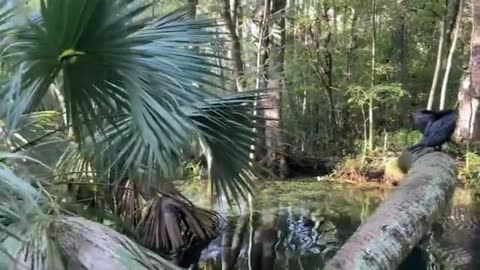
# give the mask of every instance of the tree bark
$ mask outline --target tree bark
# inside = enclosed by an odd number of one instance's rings
[[[355,55],[354,53],[357,46],[358,34],[357,24],[358,16],[358,12],[353,8],[351,9],[352,15],[350,30],[350,39],[348,49],[347,57],[346,78],[345,76],[347,85],[351,85],[353,78],[353,74]]]
[[[403,84],[405,84],[408,72],[407,67],[407,28],[406,24],[407,10],[407,0],[397,0],[397,14],[394,25],[395,29],[392,38],[394,46],[395,46],[393,55],[392,57],[394,61],[400,68],[396,74],[397,80]]]
[[[432,110],[436,91],[439,77],[442,64],[443,54],[443,50],[445,38],[445,33],[446,29],[445,28],[446,14],[444,14],[440,22],[440,34],[438,47],[437,52],[437,56],[435,69],[429,96],[427,107],[428,110]]]
[[[189,14],[192,18],[196,18],[196,11],[198,3],[198,0],[188,0],[189,10]]]
[[[455,27],[453,31],[453,38],[447,60],[447,65],[446,67],[441,90],[440,103],[439,107],[441,111],[445,108],[446,98],[446,94],[449,76],[453,58],[454,52],[455,52],[456,44],[458,38],[458,34],[461,22],[463,7],[463,0],[457,0],[459,1],[458,10],[455,23]]]
[[[403,260],[429,231],[435,220],[447,209],[453,195],[457,179],[457,172],[452,159],[446,154],[439,152],[433,152],[421,156],[414,161],[404,181],[378,208],[372,216],[367,219],[347,241],[337,253],[327,264],[323,269],[327,270],[340,269],[348,270],[355,269],[359,270],[364,269],[374,270],[379,269],[397,269]]]
[[[455,140],[460,143],[466,143],[480,139],[480,123],[478,120],[478,113],[479,101],[474,92],[470,77],[470,71],[466,71],[462,77],[459,88],[458,97],[459,109],[458,107],[459,116],[457,122],[457,126],[455,132]]]
[[[242,52],[241,45],[239,37],[237,33],[236,25],[236,21],[238,17],[238,0],[235,1],[232,9],[230,9],[230,5],[229,0],[222,0],[222,17],[226,24],[228,33],[230,37],[230,46],[233,64],[233,71],[236,83],[237,91],[243,91],[246,87],[246,82],[244,76],[244,64],[242,58]]]
[[[480,2],[476,1],[472,1],[472,19],[473,17],[472,24],[471,43],[470,66],[470,70],[471,72],[469,76],[471,80],[473,93],[476,98],[480,98]]]
[[[272,0],[257,0],[257,5],[253,17],[249,26],[253,37],[253,41],[256,45],[257,49],[256,56],[256,78],[255,89],[258,90],[267,88],[267,83],[266,64],[268,57],[268,46],[269,42],[268,31],[267,17],[269,13],[270,1]],[[258,146],[264,145],[264,130],[260,127],[265,123],[258,125],[256,121],[254,121],[254,125],[261,126],[259,127],[254,127],[253,131],[259,135],[255,143],[251,145],[251,150],[250,159],[255,161],[262,157],[265,149]],[[257,107],[258,105],[257,99],[254,104],[255,109],[253,113],[255,117],[258,113]]]
[[[372,41],[371,54],[371,87],[373,91],[375,84],[375,77],[376,55],[376,0],[371,0],[372,8],[372,13],[371,17],[372,23],[372,38],[371,43]],[[368,149],[370,152],[373,151],[374,145],[374,132],[373,105],[373,98],[369,98],[369,106],[368,110],[369,114],[369,130],[368,145]]]
[[[459,117],[457,121],[457,127],[455,133],[455,138],[458,143],[466,143],[480,139],[480,124],[478,120],[478,112],[480,93],[480,3],[477,1],[473,1],[472,10],[472,17],[471,50],[469,69],[464,72],[461,80],[458,94],[459,112]]]
[[[284,145],[284,137],[282,129],[281,113],[282,101],[282,92],[284,88],[284,61],[285,39],[285,14],[286,0],[272,0],[271,10],[270,14],[275,14],[274,23],[271,28],[270,39],[270,52],[269,56],[271,59],[269,69],[268,89],[270,90],[264,102],[266,122],[265,129],[265,138],[267,150],[266,161],[267,168],[272,170],[278,174],[283,179],[287,174]]]

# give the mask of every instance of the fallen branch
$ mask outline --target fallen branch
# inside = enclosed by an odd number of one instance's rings
[[[413,157],[412,165],[403,183],[382,203],[371,217],[362,225],[355,232],[323,269],[328,270],[355,270],[396,269],[411,251],[430,230],[433,223],[445,210],[451,201],[457,178],[457,173],[452,159],[446,154],[440,152],[426,153],[419,157]]]

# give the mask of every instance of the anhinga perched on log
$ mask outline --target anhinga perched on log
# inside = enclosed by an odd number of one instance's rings
[[[436,150],[440,150],[443,144],[449,141],[454,132],[456,125],[456,115],[454,110],[445,110],[437,112],[432,111],[428,110],[416,111],[414,118],[416,127],[423,133],[423,137],[420,142],[408,148],[408,150],[414,153],[424,148],[428,147],[432,147]]]
[[[414,117],[414,124],[416,128],[422,132],[422,134],[424,133],[427,126],[430,122],[435,120],[436,115],[434,111],[428,110],[420,110],[415,112]]]
[[[422,132],[423,136],[420,142],[404,150],[398,159],[398,167],[403,173],[407,173],[413,162],[417,158],[421,155],[422,150],[426,149],[424,152],[432,152],[427,149],[433,147],[433,150],[441,150],[441,146],[445,143],[449,141],[455,129],[456,123],[456,115],[454,110],[433,111],[429,110],[423,110],[415,112],[414,116],[414,123],[416,128]]]

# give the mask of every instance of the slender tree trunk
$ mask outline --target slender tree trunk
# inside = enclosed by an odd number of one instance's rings
[[[347,85],[351,84],[351,83],[353,79],[353,70],[355,57],[354,52],[357,43],[358,35],[357,30],[358,32],[357,26],[356,28],[358,18],[358,14],[354,8],[351,9],[352,15],[350,30],[350,39],[348,49],[347,60],[346,75],[346,79]]]
[[[190,9],[189,12],[189,13],[192,18],[196,18],[196,11],[198,3],[198,0],[188,0],[188,4]]]
[[[333,42],[333,38],[331,27],[330,17],[328,13],[329,9],[328,3],[324,2],[323,8],[324,12],[323,16],[324,20],[323,22],[326,27],[326,36],[324,40],[324,48],[325,48],[323,56],[324,60],[323,68],[326,78],[324,83],[326,90],[330,108],[329,107],[330,112],[331,128],[330,126],[331,136],[333,139],[336,135],[337,124],[335,108],[335,102],[333,92],[333,60],[332,47],[334,46]],[[331,8],[334,9],[334,7]]]
[[[444,14],[440,22],[440,34],[437,52],[436,64],[434,74],[430,91],[429,96],[427,107],[428,110],[432,110],[436,91],[439,77],[442,64],[443,54],[443,50],[445,38],[445,33],[446,29],[445,28],[446,14]]]
[[[447,210],[452,198],[457,180],[457,173],[452,159],[444,153],[438,152],[432,152],[424,155],[414,162],[405,180],[376,210],[374,214],[367,219],[347,241],[323,269],[328,270],[339,270],[366,269],[377,270],[381,269],[390,270],[397,269],[403,260],[431,229],[433,222]]]
[[[463,0],[459,0],[458,10],[456,18],[455,28],[454,29],[452,42],[448,56],[447,61],[447,67],[446,65],[441,91],[440,102],[440,106],[439,107],[441,111],[445,108],[447,89],[448,81],[451,67],[454,53],[455,52],[456,44],[458,37],[459,27],[460,29],[463,7]]]
[[[256,89],[265,89],[267,85],[267,65],[266,63],[268,58],[269,36],[269,28],[267,22],[267,18],[269,14],[270,8],[270,0],[258,0],[257,8],[255,12],[255,16],[253,19],[252,32],[256,39],[257,51],[257,57],[256,66],[257,72],[256,85]]]
[[[394,53],[392,57],[397,64],[400,68],[396,75],[396,80],[405,85],[408,70],[407,69],[407,28],[406,24],[407,8],[407,0],[397,0],[397,15],[395,21],[395,30],[393,36],[393,43],[395,47]]]
[[[255,89],[267,89],[267,84],[266,64],[268,57],[268,44],[269,44],[267,19],[270,9],[270,0],[257,0],[257,5],[254,16],[250,25],[251,31],[257,46],[256,65],[256,78]],[[262,149],[258,145],[264,145],[263,135],[265,131],[260,128],[253,128],[254,132],[262,135],[258,137],[256,144],[252,144],[251,149],[252,151],[250,157],[253,161],[262,156]],[[258,112],[256,108],[253,114],[256,116]],[[255,109],[258,104],[257,100],[254,105]],[[257,124],[255,120],[254,124]]]
[[[398,66],[399,66],[399,70],[395,73],[396,81],[402,85],[403,89],[409,89],[407,85],[408,67],[408,63],[407,22],[407,16],[408,0],[396,0],[396,17],[394,23],[394,30],[393,34],[392,39],[394,46],[394,51],[392,57],[393,62]],[[407,115],[410,109],[409,104],[410,99],[409,95],[404,95],[406,96],[401,97],[398,103],[397,110],[401,115]],[[402,126],[407,126],[411,120],[408,117],[401,117],[400,120]]]
[[[372,37],[371,60],[371,85],[372,91],[375,86],[375,78],[376,56],[376,0],[372,0],[372,13],[371,17],[372,23]],[[373,107],[373,98],[369,98],[369,106],[368,110],[369,114],[369,130],[368,151],[372,151],[374,147],[374,130]]]
[[[263,107],[267,108],[264,112],[267,119],[265,127],[265,138],[267,150],[266,163],[267,168],[277,172],[281,178],[285,177],[287,173],[285,158],[284,141],[283,137],[281,116],[282,98],[282,92],[284,88],[284,59],[285,37],[285,12],[286,0],[272,0],[271,14],[276,14],[275,21],[271,28],[270,41],[270,58],[268,86],[269,90],[274,90],[269,92]]]
[[[238,0],[235,0],[232,10],[230,10],[230,0],[222,0],[222,17],[226,24],[228,33],[230,37],[230,48],[232,57],[233,65],[233,71],[236,83],[237,91],[243,91],[246,87],[246,83],[244,75],[244,64],[242,58],[242,52],[240,39],[238,38],[236,26],[237,26],[236,20],[238,17]]]

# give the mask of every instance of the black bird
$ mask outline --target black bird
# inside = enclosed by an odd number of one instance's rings
[[[424,148],[428,147],[432,147],[436,150],[440,150],[442,145],[443,144],[449,141],[455,129],[456,125],[456,115],[454,110],[445,110],[443,111],[435,112],[435,117],[433,121],[431,120],[427,122],[426,127],[424,131],[422,140],[418,143],[408,148],[411,152],[415,152],[419,151]],[[425,123],[421,121],[422,125]]]
[[[425,130],[429,123],[430,122],[435,120],[437,115],[434,111],[428,110],[420,110],[415,112],[414,117],[414,121],[415,127],[421,131],[423,135],[425,131]]]

